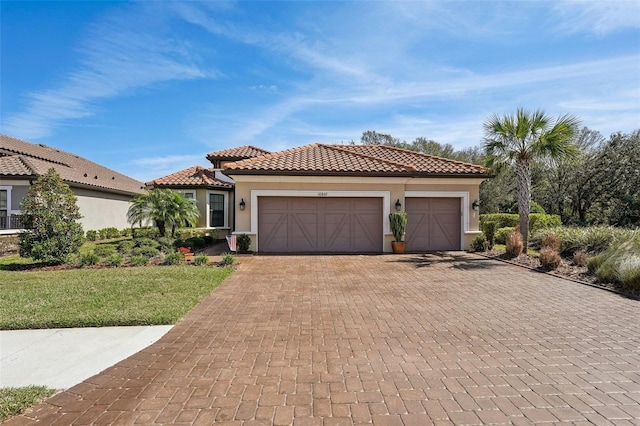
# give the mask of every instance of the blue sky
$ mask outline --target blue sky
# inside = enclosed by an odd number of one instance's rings
[[[205,153],[247,144],[274,151],[315,142],[334,143],[359,139],[363,131],[376,130],[409,141],[421,136],[462,148],[481,144],[483,122],[491,115],[512,113],[519,107],[544,110],[551,115],[575,114],[586,126],[607,136],[615,131],[629,132],[640,127],[640,5],[639,1],[435,2],[122,2],[2,1],[1,6],[1,132],[35,143],[42,143],[73,152],[145,182],[196,164],[209,166]]]

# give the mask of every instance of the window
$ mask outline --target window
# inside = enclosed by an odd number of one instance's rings
[[[7,219],[8,213],[8,190],[0,190],[0,229],[4,229],[8,227]]]
[[[224,199],[225,198],[223,194],[209,194],[209,213],[210,227],[225,227],[225,212],[224,208],[225,204]]]
[[[192,192],[185,192],[181,194],[185,197],[183,198],[185,198],[189,200],[193,203],[196,204],[195,194]],[[185,222],[184,227],[186,228],[190,228],[193,226],[187,222]]]

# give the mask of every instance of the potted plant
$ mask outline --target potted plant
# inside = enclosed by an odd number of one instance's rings
[[[389,218],[391,230],[394,236],[394,240],[392,243],[392,247],[393,253],[405,253],[406,247],[406,243],[403,239],[405,233],[407,222],[407,216],[406,212],[394,212],[389,214]]]
[[[191,261],[193,260],[194,254],[189,247],[178,247],[177,250],[179,252],[183,255],[185,260],[187,261]]]

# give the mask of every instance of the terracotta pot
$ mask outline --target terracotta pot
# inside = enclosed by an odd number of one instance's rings
[[[392,241],[392,249],[393,253],[398,254],[404,254],[406,250],[406,242],[404,241],[396,242],[398,241]]]
[[[192,261],[194,257],[194,253],[187,253],[185,254],[184,255],[184,259],[187,261]]]

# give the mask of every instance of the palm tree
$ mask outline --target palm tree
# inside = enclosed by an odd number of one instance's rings
[[[197,226],[198,221],[200,214],[194,201],[183,196],[183,194],[174,191],[170,196],[169,210],[168,215],[170,218],[167,223],[171,224],[171,236],[175,238],[175,233],[176,227],[188,225],[193,227]]]
[[[519,107],[514,115],[501,116],[493,115],[483,124],[485,136],[483,146],[487,157],[485,165],[490,168],[498,170],[505,165],[515,165],[517,177],[518,206],[520,231],[522,235],[525,254],[527,250],[531,191],[531,163],[538,160],[549,159],[555,159],[574,156],[578,149],[572,144],[572,139],[578,128],[579,120],[572,115],[564,115],[554,119],[540,110],[531,113]]]
[[[194,202],[186,198],[180,193],[167,189],[152,189],[146,193],[138,195],[132,199],[132,203],[128,210],[127,215],[128,221],[132,224],[141,223],[149,221],[153,221],[157,227],[161,237],[166,235],[166,227],[170,226],[172,230],[172,236],[175,236],[175,230],[176,226],[182,226],[186,223],[195,226],[199,217],[199,212]]]

